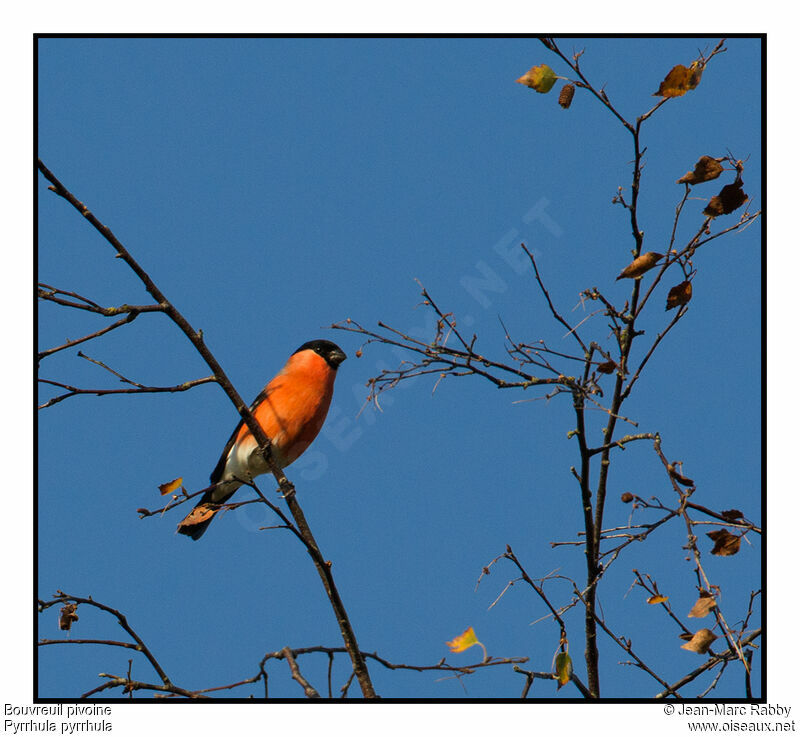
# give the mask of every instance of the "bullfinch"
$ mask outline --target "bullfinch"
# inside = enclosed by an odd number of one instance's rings
[[[289,466],[307,449],[319,432],[325,420],[332,399],[334,383],[338,367],[346,358],[346,354],[333,342],[326,340],[313,340],[302,345],[292,354],[283,368],[257,396],[250,409],[271,442],[271,456],[282,469]],[[258,444],[244,421],[240,420],[227,443],[215,468],[210,477],[211,484],[197,505],[178,525],[178,532],[199,540],[221,507],[242,484],[270,470],[258,448]]]

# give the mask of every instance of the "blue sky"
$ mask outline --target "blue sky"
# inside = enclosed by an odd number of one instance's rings
[[[511,545],[533,577],[558,572],[584,580],[581,548],[550,546],[554,540],[574,540],[581,523],[577,487],[568,469],[578,462],[567,401],[516,402],[538,395],[502,393],[478,379],[414,382],[383,397],[384,413],[360,412],[367,379],[399,357],[377,345],[356,359],[357,337],[324,328],[348,317],[373,327],[379,319],[407,332],[426,328],[416,279],[478,336],[483,351],[502,356],[501,316],[514,337],[565,346],[564,329],[553,323],[530,272],[502,257],[522,240],[534,251],[554,302],[575,320],[582,319],[579,291],[594,285],[621,304],[631,287],[613,278],[631,258],[628,214],[610,200],[630,180],[630,137],[598,102],[578,93],[569,111],[513,81],[542,61],[565,70],[535,39],[44,39],[39,44],[39,154],[47,166],[116,234],[204,338],[242,395],[252,399],[298,345],[317,336],[337,341],[350,356],[340,370],[328,423],[311,450],[288,471],[322,551],[329,560],[362,648],[400,664],[475,663],[476,651],[450,655],[444,643],[472,624],[492,656],[527,656],[532,670],[548,670],[559,642],[542,606],[524,586],[516,586],[488,610],[515,571],[499,567],[474,590],[481,568]],[[267,650],[340,643],[334,619],[308,557],[287,533],[256,530],[274,521],[251,506],[220,518],[198,544],[173,534],[180,512],[139,521],[135,509],[160,506],[157,485],[181,475],[190,490],[202,487],[238,417],[221,390],[206,385],[184,394],[70,399],[39,413],[39,597],[60,589],[123,610],[175,683],[190,689],[222,685],[253,675]],[[692,308],[649,365],[625,411],[645,431],[660,431],[666,451],[699,485],[693,500],[714,509],[739,508],[760,521],[760,227],[717,241],[699,254]],[[760,49],[757,39],[730,39],[727,52],[712,61],[698,89],[665,105],[643,128],[647,150],[640,217],[647,249],[662,251],[682,189],[674,183],[702,154],[747,158],[743,190],[761,207]],[[682,616],[697,597],[678,524],[616,562],[599,596],[611,624],[671,682],[703,662],[680,648],[675,625],[630,588],[633,567],[654,577]],[[39,281],[88,296],[103,305],[146,302],[146,292],[104,241],[39,178]],[[582,66],[628,119],[651,108],[659,82],[674,64],[687,63],[719,39],[564,39],[561,49],[586,48]],[[181,333],[159,315],[147,315],[81,349],[141,384],[170,385],[209,374]],[[525,680],[507,667],[486,669],[460,681],[370,667],[381,695],[406,698],[518,697]],[[39,696],[74,697],[98,684],[97,672],[124,673],[128,653],[81,646],[41,649]],[[649,446],[640,445],[614,460],[607,524],[624,524],[631,509],[617,502],[622,491],[668,499],[671,492]],[[728,621],[741,618],[750,590],[760,587],[761,542],[751,534],[735,558],[703,557],[707,570],[721,588]],[[651,697],[658,685],[634,668],[617,665],[626,655],[605,637],[600,641],[604,696]],[[104,326],[101,319],[42,304],[38,313],[40,349]],[[69,350],[43,361],[41,376],[82,386],[115,386],[109,375]],[[114,623],[83,608],[73,637],[118,637]],[[281,662],[269,670],[272,696],[302,696]],[[584,678],[580,617],[574,609],[568,624],[577,673]],[[651,335],[663,325],[667,280],[643,325]],[[302,660],[304,675],[324,687],[326,658]],[[678,237],[695,232],[704,203],[692,200]],[[533,697],[577,697],[577,692],[536,682]],[[718,693],[741,696],[741,677],[728,669]],[[40,619],[40,637],[58,637],[55,609]],[[598,316],[587,336],[607,342],[607,330]],[[348,677],[344,658],[334,670],[334,690]],[[154,678],[145,662],[134,664],[134,677]],[[566,601],[570,587],[553,585],[553,599]],[[494,288],[475,291],[476,280],[489,274]],[[699,198],[718,192],[714,182],[696,189]],[[247,686],[229,695],[258,693]]]

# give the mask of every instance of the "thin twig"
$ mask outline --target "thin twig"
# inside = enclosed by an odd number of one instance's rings
[[[37,165],[39,170],[52,184],[50,189],[71,204],[105,239],[138,277],[154,300],[187,337],[212,371],[213,376],[231,400],[256,441],[267,465],[280,487],[286,502],[309,550],[315,550],[312,558],[333,609],[345,644],[350,655],[364,698],[374,698],[376,695],[350,621],[332,578],[330,567],[322,555],[296,498],[295,489],[270,453],[270,440],[226,375],[218,361],[206,346],[201,332],[195,330],[174,305],[170,302],[144,270],[107,226],[100,222],[89,209],[72,194],[39,159]]]

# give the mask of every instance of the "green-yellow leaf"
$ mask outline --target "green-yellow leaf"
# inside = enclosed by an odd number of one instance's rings
[[[546,64],[541,64],[533,67],[521,77],[516,80],[517,83],[523,84],[531,88],[540,93],[546,93],[550,91],[556,82],[557,77],[554,71]]]
[[[558,690],[564,685],[569,682],[573,671],[571,658],[568,652],[559,652],[555,660],[555,671],[557,676],[558,686]]]

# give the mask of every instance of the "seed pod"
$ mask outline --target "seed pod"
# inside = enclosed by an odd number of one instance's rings
[[[566,109],[570,107],[575,91],[575,86],[572,84],[565,84],[562,88],[559,95],[558,101],[562,108]]]

